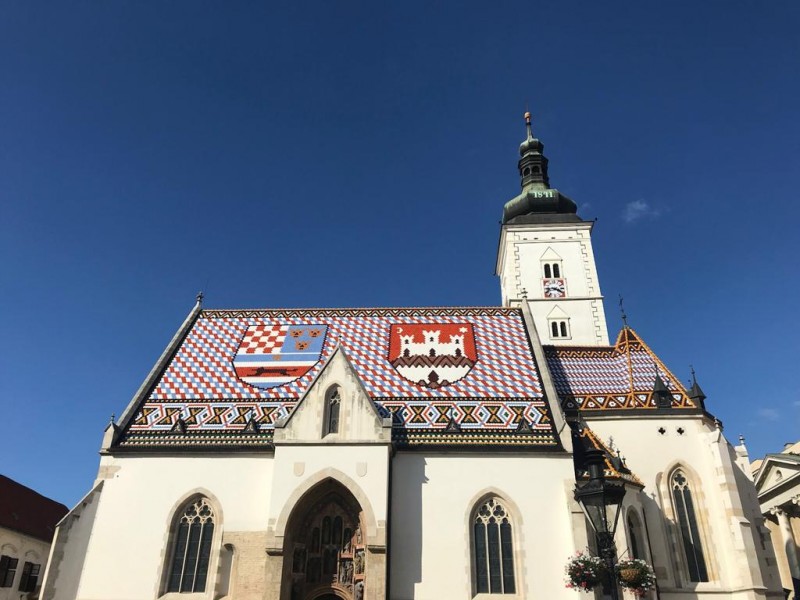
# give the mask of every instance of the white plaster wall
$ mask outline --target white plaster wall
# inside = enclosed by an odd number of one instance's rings
[[[649,530],[657,565],[667,570],[658,574],[662,593],[690,592],[712,594],[734,590],[764,593],[763,585],[769,588],[776,582],[770,581],[769,569],[764,568],[759,538],[760,520],[749,505],[749,494],[740,488],[748,482],[745,477],[736,478],[734,457],[724,458],[733,452],[717,428],[699,416],[680,418],[649,417],[606,419],[586,418],[587,423],[607,443],[612,437],[614,445],[620,449],[631,469],[644,483],[650,506],[646,506]],[[703,546],[711,581],[704,583],[688,582],[681,558],[678,558],[680,539],[669,516],[673,514],[667,478],[679,463],[685,467],[690,479],[703,533]],[[762,580],[762,571],[768,575]]]
[[[101,481],[96,484],[69,512],[57,526],[44,575],[40,597],[44,600],[69,599],[76,598],[85,560],[104,483]]]
[[[179,457],[103,457],[103,465],[120,467],[105,482],[89,544],[77,596],[82,600],[135,600],[157,598],[158,576],[162,565],[164,548],[168,538],[168,530],[178,502],[194,491],[205,490],[218,501],[222,511],[221,526],[225,531],[264,531],[267,523],[273,460],[271,455],[255,456],[229,454],[224,456],[211,455]],[[210,578],[209,589],[214,585]]]
[[[17,600],[24,594],[18,591],[25,561],[40,565],[40,570],[37,587],[42,583],[50,546],[50,542],[45,542],[21,533],[4,528],[0,528],[0,555],[5,555],[18,559],[17,569],[11,587],[5,588],[0,588],[0,600]]]
[[[506,227],[501,238],[498,261],[498,272],[500,276],[503,304],[508,305],[513,300],[520,299],[525,291],[538,328],[542,332],[547,331],[547,316],[557,303],[569,316],[572,336],[567,340],[553,340],[552,343],[579,345],[608,345],[608,337],[603,305],[591,240],[591,222],[590,223],[528,225],[516,227]],[[542,286],[542,258],[545,253],[552,256],[548,249],[561,257],[562,275],[566,280],[567,299],[545,299]]]
[[[387,514],[389,454],[389,445],[353,445],[338,444],[329,446],[290,445],[277,447],[275,451],[274,476],[271,492],[269,521],[275,522],[293,506],[298,496],[320,481],[320,476],[332,476],[339,479],[338,474],[343,474],[362,491],[368,500],[376,522],[385,526]]]
[[[395,456],[392,468],[391,526],[390,537],[390,599],[395,600],[473,599],[470,560],[470,514],[484,491],[495,490],[515,506],[514,543],[525,559],[515,564],[518,594],[500,597],[575,600],[575,592],[565,588],[562,580],[565,561],[576,550],[572,535],[571,490],[575,483],[571,456],[507,454],[444,453],[401,452]]]

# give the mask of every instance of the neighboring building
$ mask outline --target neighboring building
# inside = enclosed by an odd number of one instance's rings
[[[213,599],[268,600],[521,598],[580,600],[563,582],[567,557],[591,544],[586,519],[573,498],[575,483],[584,477],[584,451],[591,446],[606,451],[606,474],[628,486],[617,541],[620,553],[652,561],[659,579],[659,599],[781,598],[780,581],[750,477],[712,415],[696,382],[688,391],[638,335],[626,325],[610,346],[591,240],[592,223],[579,219],[574,202],[549,186],[547,162],[529,124],[519,163],[523,193],[505,204],[497,264],[503,304],[491,307],[207,310],[196,304],[120,418],[106,428],[96,484],[58,529],[42,598],[61,600]]]
[[[57,524],[68,511],[67,507],[41,495],[7,477],[0,475],[0,600],[7,600],[34,597],[41,585],[43,572]]]
[[[777,558],[782,585],[789,599],[793,600],[800,597],[800,563],[797,559],[800,555],[800,470],[800,442],[786,443],[781,453],[767,454],[765,458],[752,461],[752,470],[761,510],[771,534],[774,551]]]

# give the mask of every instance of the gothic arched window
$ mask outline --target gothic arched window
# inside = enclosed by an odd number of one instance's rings
[[[473,536],[475,585],[477,593],[508,594],[516,593],[514,570],[514,553],[511,517],[499,498],[490,498],[481,504],[475,514],[473,521]]]
[[[340,386],[334,385],[326,392],[326,417],[325,434],[338,433],[339,425],[339,418],[341,399],[341,395]]]
[[[632,557],[634,558],[646,560],[647,558],[644,552],[644,548],[642,532],[638,517],[632,512],[630,512],[627,517],[627,521],[629,536],[629,551]]]
[[[670,485],[672,492],[675,511],[679,526],[690,579],[694,582],[704,582],[709,581],[699,530],[695,508],[695,504],[689,482],[683,471],[679,469],[672,474]]]
[[[205,592],[214,530],[214,512],[207,499],[201,497],[190,501],[179,513],[173,534],[170,570],[166,592]]]

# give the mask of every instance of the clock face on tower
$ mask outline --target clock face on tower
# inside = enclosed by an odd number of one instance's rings
[[[564,278],[545,278],[543,281],[543,290],[545,298],[562,298],[566,296],[566,283]]]

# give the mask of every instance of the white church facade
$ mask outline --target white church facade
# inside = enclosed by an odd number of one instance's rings
[[[549,186],[546,158],[528,123],[528,134],[520,149],[521,194],[505,204],[497,264],[503,305],[492,307],[208,310],[198,301],[118,421],[106,428],[96,482],[58,526],[41,592],[43,600],[299,600],[578,599],[578,593],[564,586],[564,566],[570,555],[594,545],[594,536],[572,492],[585,477],[586,450],[603,450],[606,476],[627,488],[615,541],[620,555],[642,558],[654,566],[659,586],[648,596],[666,600],[783,597],[779,575],[744,453],[730,446],[697,385],[687,390],[635,331],[626,326],[610,344],[591,240],[592,223],[579,219],[573,201]]]

